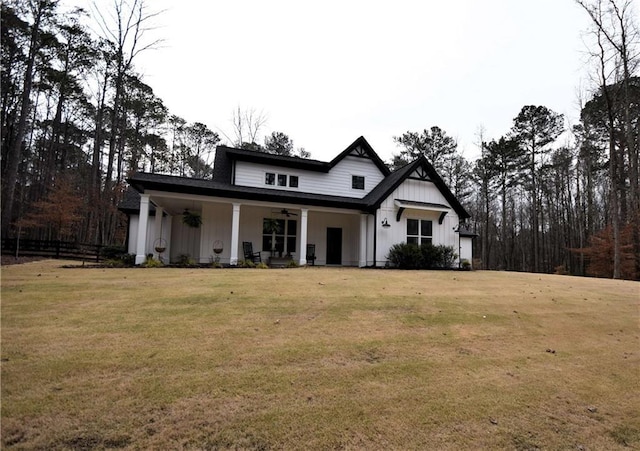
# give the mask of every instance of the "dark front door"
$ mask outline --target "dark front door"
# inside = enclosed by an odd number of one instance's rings
[[[342,265],[342,228],[327,228],[327,251],[326,264],[331,265]]]

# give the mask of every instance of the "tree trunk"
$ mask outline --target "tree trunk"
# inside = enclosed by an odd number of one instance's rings
[[[2,216],[1,234],[2,238],[6,238],[8,234],[13,217],[13,208],[18,171],[18,168],[22,158],[22,150],[23,142],[26,132],[27,119],[30,111],[30,96],[33,83],[34,65],[37,53],[41,21],[43,16],[45,7],[47,6],[45,1],[40,1],[37,4],[34,16],[34,22],[32,26],[29,51],[24,78],[23,90],[21,100],[20,114],[16,131],[15,139],[10,148],[7,157],[8,160],[6,174],[4,176],[4,194]]]

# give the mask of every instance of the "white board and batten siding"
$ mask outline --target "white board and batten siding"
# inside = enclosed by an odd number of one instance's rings
[[[137,250],[138,233],[139,221],[139,214],[131,214],[129,217],[129,224],[127,253],[136,255]],[[155,224],[156,216],[148,216],[145,250],[145,255],[152,254],[157,258],[157,254],[154,249],[155,241],[160,237],[156,235],[156,229]],[[167,259],[171,251],[172,221],[172,216],[164,216],[161,233],[161,238],[163,238],[167,244],[167,248],[163,254],[163,258]]]
[[[307,240],[309,244],[315,244],[316,252],[316,265],[325,265],[327,257],[327,228],[338,228],[342,229],[342,244],[341,261],[343,266],[358,266],[359,256],[359,238],[360,216],[353,214],[325,213],[310,211],[308,221],[308,235]]]
[[[395,220],[399,209],[395,204],[395,199],[445,205],[451,207],[449,203],[436,186],[430,181],[407,179],[383,201],[378,212],[378,223],[386,218],[391,227],[377,229],[377,248],[376,263],[383,266],[386,262],[389,249],[395,244],[407,241],[407,219],[417,219],[432,220],[432,244],[452,246],[458,255],[460,245],[457,230],[459,219],[453,208],[448,211],[442,223],[438,223],[441,211],[426,210],[406,208],[403,213],[399,222]]]
[[[352,214],[326,213],[309,211],[307,242],[316,245],[316,264],[323,266],[326,262],[326,236],[328,227],[334,227],[343,229],[342,264],[346,266],[357,266],[358,258],[359,216]],[[228,264],[230,260],[231,222],[232,208],[230,204],[204,203],[202,207],[202,225],[200,230],[199,251],[198,262],[203,263],[208,263],[214,258],[213,247],[214,242],[220,240],[223,245],[223,251],[220,255],[220,263]],[[252,242],[254,252],[260,252],[263,262],[267,261],[270,255],[269,250],[262,249],[263,233],[262,226],[264,218],[274,218],[274,208],[251,205],[240,205],[240,225],[238,245],[238,259],[243,261],[242,241]],[[292,215],[287,218],[276,215],[278,219],[296,220],[296,249],[286,249],[295,257],[299,256],[300,250],[301,223],[299,215]]]
[[[235,185],[279,189],[283,190],[358,198],[362,198],[383,180],[384,176],[371,159],[359,157],[346,156],[327,173],[310,171],[241,161],[236,162],[235,171]],[[265,184],[265,173],[293,175],[298,177],[299,183],[297,188]],[[365,190],[352,189],[352,177],[354,176],[365,176]]]

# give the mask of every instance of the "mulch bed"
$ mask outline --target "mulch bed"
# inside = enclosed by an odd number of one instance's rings
[[[45,260],[47,258],[43,257],[32,256],[18,257],[18,258],[8,255],[3,255],[0,259],[0,266],[5,266],[19,264],[27,263],[35,261]]]

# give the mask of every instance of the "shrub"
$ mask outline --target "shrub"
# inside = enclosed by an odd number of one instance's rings
[[[453,246],[438,245],[436,246],[439,250],[439,259],[438,263],[439,263],[437,267],[444,268],[449,268],[453,267],[455,261],[458,256],[455,252]]]
[[[388,260],[395,266],[402,269],[416,269],[422,267],[422,257],[420,249],[418,245],[405,243],[400,243],[392,246],[387,257]]]
[[[269,267],[265,262],[261,262],[254,266],[257,268],[260,269],[269,269]]]
[[[164,266],[162,262],[153,258],[153,254],[148,254],[146,259],[144,263],[140,266],[147,268],[155,268]]]
[[[438,267],[439,262],[441,258],[440,248],[429,243],[423,244],[419,246],[421,257],[421,264],[420,268],[429,269]]]
[[[426,244],[420,245],[401,243],[392,246],[387,257],[393,266],[403,269],[422,269],[445,268],[451,268],[457,256],[452,246]]]
[[[179,266],[186,267],[192,267],[197,265],[196,261],[188,254],[181,254],[179,255],[178,255],[176,264]]]
[[[135,266],[135,254],[126,254],[126,253],[115,257],[104,260],[104,265],[108,267],[117,268],[131,267]]]
[[[295,260],[291,260],[287,263],[286,267],[289,268],[298,268],[299,266],[299,265]]]
[[[243,268],[255,268],[255,266],[256,266],[254,262],[250,260],[244,260],[240,262],[239,263],[238,267],[239,266]]]
[[[467,259],[462,259],[461,264],[460,262],[461,268],[462,269],[467,271],[471,270],[471,262]]]

